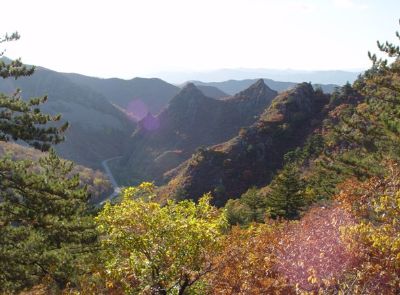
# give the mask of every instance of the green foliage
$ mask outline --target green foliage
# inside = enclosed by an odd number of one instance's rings
[[[249,189],[246,193],[241,196],[241,200],[243,204],[247,206],[250,210],[250,215],[249,217],[250,221],[259,222],[263,222],[264,218],[265,199],[259,192],[257,188],[254,187]]]
[[[62,289],[69,283],[73,284],[77,283],[79,275],[87,269],[86,257],[90,255],[97,236],[92,218],[87,215],[86,204],[88,196],[86,187],[81,187],[78,175],[72,175],[72,163],[60,160],[52,149],[48,155],[37,162],[30,160],[15,160],[7,156],[0,158],[0,293],[12,293],[38,284],[53,285]],[[42,151],[48,150],[50,146],[63,140],[62,134],[67,127],[67,123],[60,127],[46,126],[46,124],[59,121],[61,117],[44,114],[40,111],[40,105],[46,101],[47,97],[33,98],[25,102],[21,99],[19,89],[12,95],[0,94],[0,141],[21,140]],[[17,78],[31,75],[35,69],[23,65],[20,60],[8,62],[1,60],[0,65],[0,77],[5,78]],[[0,43],[17,40],[20,36],[16,32],[10,36],[6,35],[0,39]]]
[[[355,89],[352,86],[348,81],[346,84],[341,87],[337,87],[331,95],[330,98],[330,106],[337,106],[344,103],[352,102],[359,99],[360,97],[360,93]]]
[[[247,225],[250,221],[250,217],[252,214],[249,207],[242,203],[240,199],[229,199],[225,205],[226,214],[228,223],[231,225]]]
[[[93,170],[89,168],[82,166],[78,165],[74,165],[71,175],[75,174],[79,174],[79,178],[82,185],[87,185],[88,191],[90,194],[90,203],[99,203],[103,198],[108,197],[111,192],[112,194],[112,187],[108,179],[105,174],[98,170]],[[47,154],[32,148],[9,142],[0,142],[0,157],[7,155],[15,161],[19,160],[23,160],[30,159],[28,160],[39,161],[37,160]]]
[[[289,152],[284,155],[285,167],[281,173],[277,173],[273,181],[274,185],[268,187],[268,191],[272,192],[273,196],[262,193],[254,187],[250,189],[237,200],[229,200],[226,205],[228,222],[232,225],[246,225],[252,222],[264,222],[267,207],[272,217],[282,216],[290,218],[296,218],[299,212],[295,209],[296,213],[281,212],[276,211],[280,207],[284,207],[288,204],[291,192],[295,192],[293,196],[293,205],[299,209],[306,205],[324,197],[320,196],[327,193],[314,188],[319,186],[315,183],[307,182],[307,189],[305,181],[299,179],[299,173],[294,171],[300,167],[307,164],[322,153],[325,147],[325,140],[323,136],[317,133],[310,136],[302,147]],[[318,179],[317,184],[322,184],[324,177]],[[303,195],[299,196],[297,191],[300,191]],[[287,187],[289,184],[292,188]]]
[[[317,199],[328,198],[338,192],[335,186],[350,177],[355,177],[359,180],[365,180],[374,176],[381,177],[385,174],[386,168],[383,163],[388,160],[400,161],[400,66],[399,59],[400,53],[395,45],[388,43],[382,44],[378,42],[379,49],[396,59],[390,65],[387,59],[379,59],[374,55],[369,54],[373,64],[353,85],[347,84],[335,91],[331,97],[331,105],[332,110],[324,125],[324,139],[326,143],[323,151],[315,162],[307,181],[308,185],[312,186],[317,195]]]
[[[32,74],[34,70],[34,68],[28,68],[24,65],[23,65],[19,59],[6,64],[4,61],[0,61],[0,77],[5,78],[13,77],[16,79],[19,77],[24,76],[28,76]],[[10,35],[6,34],[2,37],[0,37],[0,44],[11,41],[19,40],[20,36],[17,32],[15,32]],[[0,56],[4,56],[4,51],[0,52]]]
[[[46,96],[36,98],[32,98],[28,101],[23,101],[20,96],[20,90],[18,90],[10,96],[0,92],[0,140],[4,141],[20,139],[25,141],[30,145],[38,149],[44,150],[48,150],[51,144],[57,144],[63,140],[62,133],[68,128],[68,122],[58,128],[53,126],[49,127],[44,126],[49,122],[53,122],[60,121],[60,115],[52,116],[44,114],[40,111],[39,106],[48,100]],[[3,78],[16,78],[26,76],[30,76],[33,72],[35,68],[26,68],[19,59],[8,63],[0,60],[0,76]],[[7,35],[0,40],[0,43],[16,40],[20,37],[15,33],[10,36]],[[4,54],[1,52],[0,57]]]
[[[292,163],[303,164],[305,160],[309,160],[319,155],[324,150],[325,144],[323,136],[319,134],[314,134],[309,137],[305,143],[302,148],[299,147],[294,150],[289,152],[284,155],[284,159],[285,163]]]
[[[88,195],[85,188],[79,188],[79,180],[78,175],[68,178],[72,168],[72,163],[60,160],[51,149],[48,156],[40,159],[38,164],[29,160],[15,161],[7,157],[0,159],[0,200],[0,254],[0,292],[14,291],[40,283],[44,280],[54,283],[62,289],[69,282],[76,283],[77,276],[84,271],[87,253],[96,241],[96,233],[91,217],[86,214],[86,203]]]
[[[273,218],[282,217],[290,219],[295,219],[299,217],[301,209],[316,199],[316,194],[312,187],[306,187],[305,182],[300,179],[300,174],[296,165],[292,164],[287,164],[274,178],[272,182],[268,187],[266,193],[262,193],[261,191],[254,187],[250,189],[237,200],[229,200],[225,206],[228,222],[232,225],[247,225],[252,222],[256,222],[260,223],[264,222],[266,215]]]
[[[100,231],[103,235],[102,242],[104,263],[111,285],[120,284],[128,293],[181,294],[196,283],[207,273],[213,269],[212,257],[219,251],[221,237],[226,224],[225,215],[220,213],[217,209],[210,205],[210,196],[206,195],[199,200],[198,204],[187,200],[177,203],[169,201],[163,206],[152,201],[155,194],[155,187],[149,183],[144,183],[139,186],[125,189],[120,204],[112,205],[107,203],[96,219]]]
[[[261,223],[264,222],[265,216],[265,197],[261,194],[257,188],[253,187],[243,194],[240,199],[234,200],[229,200],[225,206],[227,217],[228,223],[232,225],[247,225],[253,222],[257,222]]]
[[[378,43],[380,49],[396,60],[392,63],[370,54],[373,66],[352,85],[348,84],[334,91],[326,111],[327,117],[322,128],[309,138],[303,146],[285,155],[285,165],[265,190],[251,188],[238,199],[226,202],[226,215],[210,205],[210,195],[203,196],[197,204],[191,201],[155,203],[156,189],[150,182],[126,189],[121,197],[121,202],[114,205],[107,203],[96,219],[98,229],[101,233],[101,269],[94,274],[101,277],[102,293],[154,294],[255,293],[276,292],[286,294],[304,288],[311,292],[347,294],[379,293],[394,294],[399,290],[400,243],[399,232],[400,196],[398,164],[400,160],[400,48],[390,43]],[[0,161],[0,292],[14,292],[50,279],[60,287],[78,281],[77,276],[85,271],[96,241],[96,233],[90,218],[86,213],[86,188],[80,188],[77,176],[67,177],[71,172],[71,164],[62,161],[51,151],[48,157],[41,159],[39,167],[31,161],[13,161],[7,157]],[[49,143],[57,143],[60,129],[30,129],[31,124],[36,128],[38,122],[47,123],[52,118],[38,116],[34,107],[44,101],[39,99],[28,105],[20,104],[18,94],[14,97],[0,97],[4,100],[2,116],[10,116],[9,125],[0,125],[1,139],[20,138],[41,149],[46,149]],[[279,122],[264,128],[276,128],[268,139],[282,137],[290,138],[295,129],[284,120],[284,112],[270,113],[271,122]],[[337,206],[330,208],[314,208],[299,222],[282,221],[278,218],[297,219],[307,204],[333,196],[340,189]],[[203,161],[224,163],[226,169],[230,168],[231,160],[224,159],[221,151],[200,149],[192,161],[192,166]],[[17,62],[13,67],[0,63],[0,71],[3,77],[31,74]],[[224,236],[227,223],[244,225],[265,220],[265,215],[279,220],[266,220],[266,225],[241,229],[233,227],[231,234]],[[244,151],[247,159],[257,152],[257,145],[249,141]],[[224,195],[229,187],[222,182],[213,187],[216,195]],[[289,121],[300,123],[303,119],[301,112],[294,112]],[[345,226],[340,244],[338,229],[341,222]],[[296,105],[296,97],[287,97],[292,108]],[[254,177],[250,169],[243,170],[243,175]],[[5,36],[2,42],[18,38]],[[240,133],[250,137],[250,129]],[[392,172],[391,179],[382,177]],[[346,180],[344,188],[337,185]],[[341,243],[349,242],[346,249]],[[17,125],[20,121],[28,124]],[[187,194],[182,189],[180,195]]]
[[[294,165],[286,165],[278,175],[274,179],[270,186],[271,191],[266,197],[266,207],[269,215],[274,218],[279,217],[284,217],[290,219],[294,219],[299,217],[300,211],[306,204],[304,193],[304,184],[299,175],[299,172]]]

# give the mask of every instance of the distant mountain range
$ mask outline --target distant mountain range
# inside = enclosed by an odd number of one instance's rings
[[[136,163],[131,156],[127,157],[126,150],[135,149],[132,143],[136,140],[140,141],[136,147],[146,144],[155,145],[157,140],[167,134],[164,140],[173,142],[177,138],[182,138],[172,144],[160,143],[156,150],[157,165],[165,167],[156,172],[158,178],[164,172],[188,157],[200,145],[208,146],[229,139],[239,128],[252,123],[253,117],[259,114],[265,107],[265,100],[259,109],[248,108],[248,103],[236,103],[235,98],[244,94],[233,96],[255,84],[261,85],[257,79],[233,80],[218,82],[207,82],[195,81],[189,86],[183,84],[179,87],[157,78],[137,78],[126,80],[116,78],[104,79],[69,73],[59,73],[39,66],[33,76],[14,80],[8,79],[0,80],[0,91],[10,93],[20,87],[24,99],[36,96],[48,95],[48,102],[43,106],[43,110],[52,114],[61,113],[64,120],[69,121],[71,126],[66,133],[66,141],[56,147],[62,157],[92,168],[99,168],[102,160],[124,154],[130,163]],[[145,122],[151,121],[155,118],[160,121],[161,126],[166,133],[160,137],[152,135],[152,139],[139,139]],[[281,92],[295,87],[296,83],[290,82],[280,82],[269,79],[263,79],[262,88],[268,88],[268,100],[277,94],[273,91]],[[187,99],[185,104],[175,103],[189,91],[193,97]],[[331,92],[337,85],[325,84],[320,87],[326,92]],[[177,120],[175,125],[171,125],[172,112]],[[168,151],[184,150],[184,155]],[[242,110],[250,111],[245,116],[239,115]],[[189,137],[182,141],[183,134]],[[195,131],[190,132],[188,125]],[[204,138],[198,141],[195,137]],[[190,121],[185,121],[184,116]],[[221,99],[225,102],[217,102]],[[143,161],[149,158],[143,157]]]
[[[233,96],[220,100],[205,96],[194,84],[189,83],[173,98],[168,105],[159,115],[154,117],[149,115],[138,123],[138,127],[131,138],[125,155],[120,162],[125,175],[137,182],[154,180],[158,182],[162,181],[163,174],[169,170],[174,168],[190,157],[197,148],[212,145],[227,140],[236,134],[240,128],[248,126],[254,122],[259,114],[269,105],[277,93],[266,85],[263,80],[259,80],[247,89]]]
[[[161,111],[163,107],[165,107],[169,100],[179,92],[180,88],[157,78],[136,78],[129,80],[118,79],[118,78],[105,79],[90,77],[78,74],[63,74],[73,82],[79,85],[88,87],[103,95],[108,101],[125,109],[128,109],[135,106],[135,102],[141,101],[139,102],[145,109],[143,115],[137,119],[141,119],[149,112],[156,114]]]
[[[149,112],[153,114],[157,114],[167,105],[171,98],[178,94],[181,88],[177,86],[168,83],[158,78],[134,78],[130,80],[119,79],[117,78],[105,79],[92,77],[71,73],[63,74],[73,82],[82,86],[88,87],[104,96],[110,102],[128,111],[131,111],[133,116],[137,120],[141,120]],[[201,85],[199,88],[206,96],[214,98],[220,98],[228,95],[214,86],[210,85]],[[143,108],[142,112],[135,112],[134,108],[140,106]]]
[[[228,80],[240,80],[251,79],[266,78],[278,81],[284,81],[297,83],[306,82],[310,82],[314,84],[333,84],[342,85],[348,82],[352,83],[363,70],[345,71],[337,70],[315,71],[292,70],[290,69],[285,70],[267,69],[251,69],[241,68],[239,69],[222,69],[211,71],[194,72],[186,71],[180,71],[160,72],[153,75],[171,83],[182,83],[185,81],[199,80],[205,82],[220,82]]]
[[[218,99],[224,98],[230,95],[230,94],[227,93],[218,88],[218,87],[210,85],[203,83],[204,84],[197,83],[193,83],[197,85],[196,86],[205,96]],[[234,93],[231,93],[231,95],[238,93],[239,91],[238,91]],[[240,90],[241,91],[248,87],[244,87],[244,88]]]
[[[222,91],[230,95],[233,95],[245,89],[257,81],[259,79],[247,79],[243,80],[231,80],[219,82],[210,82],[194,81],[190,81],[200,88],[202,87],[213,87]],[[263,79],[266,85],[270,88],[276,91],[280,92],[294,88],[298,83],[290,82],[286,82],[276,81],[269,79]],[[339,86],[335,84],[314,84],[315,89],[320,87],[325,93],[331,93]]]

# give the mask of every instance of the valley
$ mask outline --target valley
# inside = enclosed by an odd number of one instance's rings
[[[33,288],[40,294],[47,294],[52,287],[58,290],[83,290],[81,294],[142,294],[135,290],[147,290],[149,277],[154,278],[151,294],[169,294],[158,289],[175,288],[181,290],[202,288],[198,294],[237,294],[260,294],[266,290],[274,290],[274,294],[298,294],[297,290],[308,292],[325,292],[332,285],[335,289],[357,291],[361,285],[370,295],[385,289],[385,294],[396,294],[398,245],[399,163],[400,129],[398,105],[399,60],[388,66],[371,55],[374,66],[354,82],[343,85],[283,82],[266,78],[213,82],[189,81],[176,86],[156,78],[106,79],[62,73],[39,67],[31,78],[29,68],[6,59],[0,60],[0,70],[11,76],[17,70],[24,74],[16,79],[0,80],[0,106],[0,176],[0,260],[10,267],[0,273],[0,292]],[[62,280],[74,282],[75,285],[63,285]],[[29,255],[24,245],[32,250],[35,255]],[[50,273],[49,283],[42,280]],[[371,262],[377,270],[371,271]]]
[[[102,205],[104,202],[111,201],[121,193],[121,188],[118,184],[113,175],[109,167],[109,162],[117,159],[121,158],[121,156],[117,156],[109,159],[103,160],[102,163],[101,163],[105,173],[107,176],[110,182],[113,189],[113,190],[112,194],[108,194],[110,195],[98,205]]]
[[[18,88],[23,89],[21,95],[22,99],[42,95],[48,95],[48,102],[43,106],[43,111],[53,114],[62,114],[62,122],[69,122],[70,126],[65,134],[65,141],[55,147],[62,157],[91,168],[103,170],[115,188],[114,197],[120,191],[115,182],[126,185],[138,184],[143,181],[155,181],[159,184],[166,184],[175,169],[191,157],[197,149],[202,149],[221,143],[234,137],[240,130],[253,124],[278,93],[296,87],[296,83],[275,81],[270,79],[254,80],[233,80],[215,83],[196,81],[187,82],[177,86],[158,79],[136,78],[130,80],[116,79],[104,79],[69,73],[59,73],[39,66],[33,76],[14,80],[0,80],[0,90],[11,94]],[[314,85],[328,93],[334,92],[336,85]],[[112,164],[113,178],[105,166],[105,161],[114,159]],[[149,130],[148,124],[160,125],[154,130]]]

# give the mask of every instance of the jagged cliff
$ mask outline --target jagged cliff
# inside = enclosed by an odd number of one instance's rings
[[[286,152],[301,144],[308,134],[320,125],[325,113],[324,107],[329,103],[329,96],[324,94],[320,91],[315,91],[310,83],[303,83],[298,85],[293,89],[285,92],[276,97],[270,106],[262,113],[257,121],[249,127],[241,129],[238,135],[227,142],[205,149],[200,150],[187,161],[167,174],[170,180],[168,184],[161,188],[162,195],[179,199],[186,198],[192,198],[196,199],[205,193],[211,191],[214,195],[214,201],[216,205],[223,205],[230,198],[236,198],[252,186],[262,186],[270,182],[274,172],[282,166],[283,156]]]
[[[241,127],[251,125],[270,103],[277,93],[266,86],[263,81],[259,80],[252,86],[234,96],[219,100],[207,97],[193,84],[189,83],[172,99],[167,107],[156,117],[149,114],[138,123],[138,127],[132,136],[131,143],[120,162],[120,167],[124,175],[134,175],[129,181],[155,180],[159,183],[163,181],[163,174],[169,170],[174,168],[190,157],[197,148],[216,144],[227,140],[235,135]]]

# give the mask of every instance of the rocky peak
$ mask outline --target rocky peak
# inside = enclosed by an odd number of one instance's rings
[[[300,120],[313,114],[314,112],[319,111],[322,106],[329,101],[325,95],[315,91],[310,83],[300,83],[290,90],[283,92],[274,99],[271,105],[261,117],[263,121],[274,122]]]
[[[304,82],[296,85],[291,91],[294,95],[305,97],[314,95],[315,93],[313,86],[309,83]]]
[[[204,95],[193,83],[189,82],[184,86],[178,94],[177,96],[185,96],[183,95],[190,96],[204,96]]]
[[[235,95],[236,98],[249,98],[247,97],[256,98],[268,96],[276,96],[277,92],[269,88],[265,83],[263,79],[259,79],[253,84],[251,86]]]
[[[196,101],[201,101],[207,99],[201,91],[192,83],[188,83],[181,89],[177,95],[172,98],[169,104],[169,107],[173,107],[178,106],[184,104],[191,104]]]

